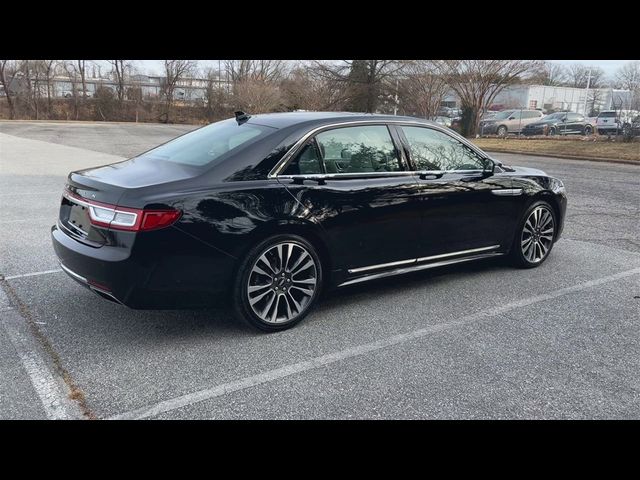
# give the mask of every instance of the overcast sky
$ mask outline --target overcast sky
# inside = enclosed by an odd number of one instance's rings
[[[579,63],[587,65],[596,66],[602,68],[607,76],[615,74],[616,70],[626,63],[630,62],[632,60],[551,60],[551,62],[564,64]],[[163,70],[163,60],[138,60],[134,62],[140,70],[152,74],[160,75]],[[213,66],[211,67],[217,68],[218,64],[218,60],[199,60],[200,67]]]

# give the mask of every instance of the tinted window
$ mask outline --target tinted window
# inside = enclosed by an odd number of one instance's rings
[[[397,171],[401,170],[398,156],[389,132],[386,126],[357,126],[330,130],[317,134],[316,139],[323,158],[327,173],[351,173],[374,172]]]
[[[476,154],[473,150],[456,139],[441,132],[428,128],[403,126],[402,129],[409,143],[411,156],[418,170],[482,170],[486,168],[484,160]]]
[[[195,166],[202,166],[211,164],[217,159],[241,146],[250,144],[274,130],[270,128],[246,123],[239,126],[235,119],[212,124],[179,137],[167,143],[145,153],[141,156],[150,158]]]
[[[283,173],[285,175],[294,175],[317,174],[322,173],[321,160],[314,142],[307,144],[297,156],[287,167]]]
[[[600,118],[615,118],[616,116],[616,112],[602,112],[597,116]]]
[[[507,110],[509,111],[504,111],[496,114],[493,118],[497,120],[503,120],[508,118],[515,112],[511,110]]]

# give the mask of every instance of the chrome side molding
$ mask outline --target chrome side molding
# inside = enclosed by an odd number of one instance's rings
[[[338,285],[338,287],[342,287],[385,277],[399,275],[448,265],[489,258],[505,255],[503,253],[491,252],[492,253],[487,253],[464,257],[445,260],[438,262],[423,264],[417,264],[410,267],[401,268],[369,275],[346,281]]]
[[[517,196],[522,195],[523,191],[524,190],[520,188],[517,188],[513,189],[502,189],[492,190],[491,193],[498,196]]]
[[[456,256],[489,251],[498,249],[501,245],[493,245],[491,246],[483,247],[465,250],[430,256],[404,260],[355,268],[347,270],[349,274],[359,273],[379,269],[395,266],[405,265],[415,263],[419,263],[444,258]]]

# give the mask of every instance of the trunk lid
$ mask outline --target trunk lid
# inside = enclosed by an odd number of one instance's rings
[[[90,221],[90,208],[95,218],[101,214],[108,215],[109,210],[100,210],[100,206],[112,210],[118,207],[128,207],[141,208],[145,205],[119,205],[124,193],[136,189],[173,182],[193,177],[199,172],[193,167],[141,157],[136,157],[129,160],[99,167],[77,171],[69,174],[66,188],[61,200],[58,222],[67,234],[78,241],[97,248],[107,243],[114,234],[109,231],[108,225],[103,226]]]

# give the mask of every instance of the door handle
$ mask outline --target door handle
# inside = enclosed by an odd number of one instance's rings
[[[440,171],[421,171],[419,172],[418,172],[420,180],[421,179],[437,179],[441,178],[444,174],[444,172]]]

